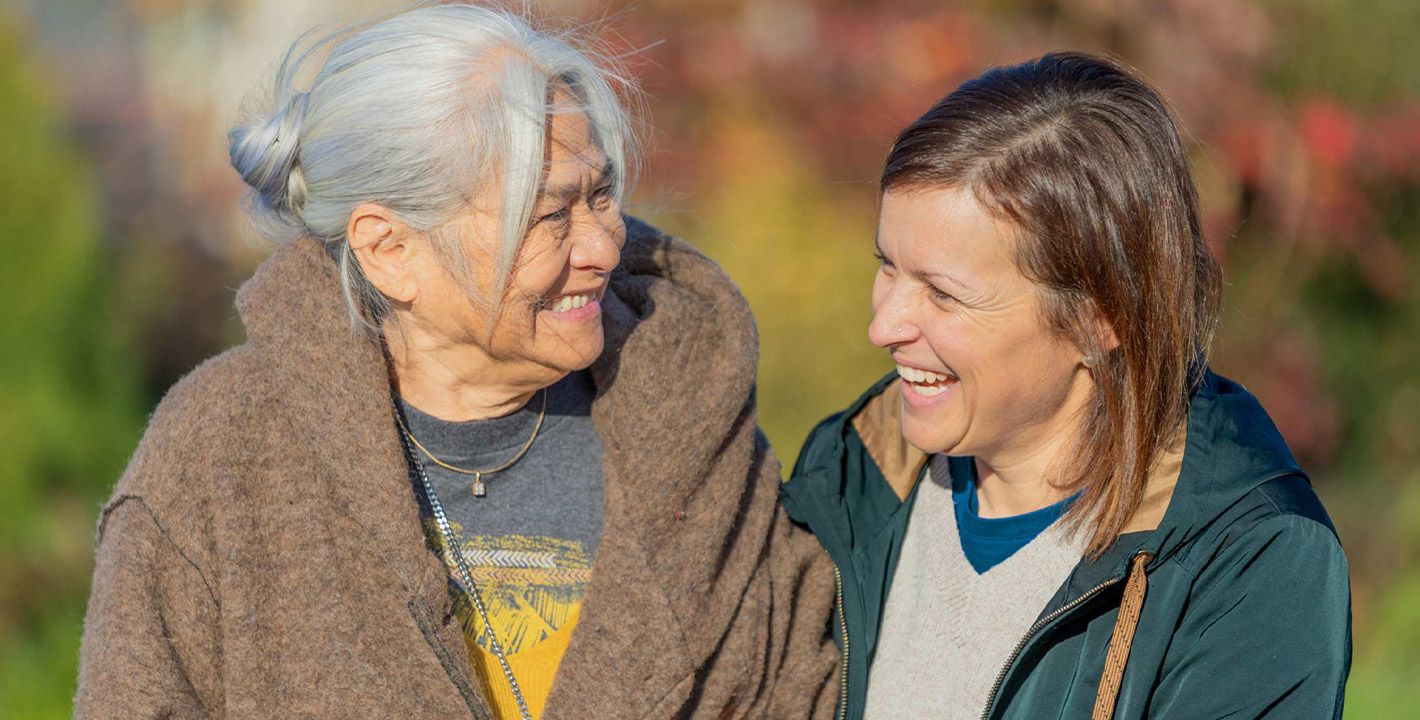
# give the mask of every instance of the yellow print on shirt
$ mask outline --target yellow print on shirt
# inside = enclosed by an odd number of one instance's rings
[[[591,563],[582,543],[553,537],[512,535],[498,536],[474,535],[460,538],[464,558],[487,610],[492,631],[506,654],[513,655],[533,647],[555,634],[572,620],[585,594],[591,571]],[[464,624],[465,634],[487,651],[488,643],[485,628],[466,599],[455,606]],[[449,563],[456,577],[457,568]]]
[[[516,678],[532,717],[540,718],[561,660],[576,625],[591,573],[591,560],[581,543],[553,537],[510,535],[503,536],[463,535],[461,526],[452,525],[468,567],[488,613],[491,628]],[[516,702],[500,665],[491,650],[486,627],[458,581],[454,604],[474,670],[488,694],[498,720],[515,720],[519,717]],[[452,579],[460,576],[457,567],[448,554],[432,519],[425,526],[450,569]]]

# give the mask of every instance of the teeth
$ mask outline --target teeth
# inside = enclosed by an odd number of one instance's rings
[[[580,308],[588,304],[593,299],[591,295],[582,294],[578,295],[563,296],[559,298],[551,304],[550,308],[552,312],[564,312]]]
[[[898,374],[905,380],[912,383],[924,384],[933,384],[943,382],[952,377],[946,374],[932,372],[898,364],[896,367]],[[937,390],[944,390],[944,387]],[[937,394],[934,392],[928,394]]]
[[[947,389],[947,385],[913,385],[912,390],[917,393],[924,396],[935,396],[945,392]]]

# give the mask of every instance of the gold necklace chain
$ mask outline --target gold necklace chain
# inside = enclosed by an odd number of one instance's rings
[[[483,481],[483,476],[503,471],[511,467],[525,456],[537,438],[544,419],[547,406],[547,391],[545,387],[542,391],[542,404],[533,431],[524,445],[509,460],[494,468],[482,470],[472,470],[461,468],[445,462],[437,457],[418,441],[399,414],[396,418],[401,428],[413,445],[438,466],[453,472],[474,477],[471,489],[473,496],[482,498],[486,496],[486,487]]]

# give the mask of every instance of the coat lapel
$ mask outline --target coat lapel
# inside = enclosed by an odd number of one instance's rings
[[[692,250],[634,221],[622,261],[602,306],[607,349],[592,370],[598,393],[592,414],[604,447],[605,516],[603,540],[579,623],[549,699],[546,717],[641,717],[679,712],[691,700],[696,674],[716,655],[760,561],[775,507],[773,483],[762,483],[766,453],[754,422],[753,383],[758,343],[749,307],[719,271]]]
[[[603,537],[577,627],[561,665],[543,717],[548,719],[616,716],[630,718],[644,717],[694,671],[680,624],[664,590],[667,579],[655,572],[642,537],[646,529],[646,500],[638,492],[636,430],[625,423],[627,410],[651,399],[640,396],[648,389],[635,381],[635,368],[621,361],[638,323],[638,311],[610,291],[602,302],[606,350],[592,372],[599,393],[593,406],[593,419],[603,439]],[[644,299],[631,292],[633,302]]]

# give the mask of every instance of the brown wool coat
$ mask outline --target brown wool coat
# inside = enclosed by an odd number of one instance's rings
[[[382,353],[350,329],[334,265],[314,241],[301,240],[278,250],[237,294],[248,342],[203,364],[168,392],[100,519],[96,570],[85,624],[75,716],[81,718],[490,718],[451,610],[445,568],[427,548],[394,424]],[[598,390],[592,417],[604,441],[605,529],[581,617],[549,698],[544,718],[796,718],[829,716],[836,696],[836,652],[826,634],[834,596],[831,567],[812,537],[792,527],[777,504],[778,463],[757,429],[753,390],[757,351],[756,327],[745,301],[716,265],[684,244],[632,219],[627,244],[603,306],[608,349],[592,370]]]

